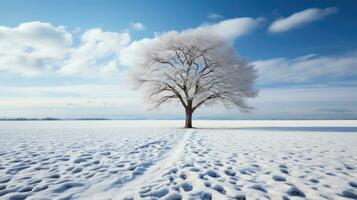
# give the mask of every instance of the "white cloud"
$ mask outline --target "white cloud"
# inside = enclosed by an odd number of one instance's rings
[[[120,55],[121,64],[131,66],[141,61],[139,60],[137,55],[142,53],[148,48],[156,47],[159,43],[159,38],[164,38],[168,39],[174,37],[185,37],[194,34],[198,34],[202,35],[209,34],[213,34],[222,39],[228,42],[233,44],[236,39],[251,32],[252,30],[256,29],[263,19],[261,18],[253,19],[255,18],[236,18],[224,20],[218,23],[210,24],[204,24],[196,28],[187,29],[180,32],[176,31],[172,31],[166,32],[160,34],[156,34],[154,38],[144,38],[144,39],[132,42],[128,47],[124,48]]]
[[[129,27],[130,29],[139,30],[144,30],[145,28],[145,27],[142,23],[138,22],[130,22]]]
[[[130,37],[129,33],[107,32],[98,28],[94,29],[89,29],[80,35],[81,40],[79,45],[74,46],[72,41],[73,37],[71,33],[66,30],[64,26],[53,26],[52,24],[35,21],[20,24],[19,26],[12,28],[10,27],[0,26],[0,71],[28,76],[33,76],[45,73],[54,72],[58,72],[63,75],[83,75],[87,76],[110,75],[115,74],[118,70],[118,58],[121,49],[128,45],[130,41]],[[80,30],[77,26],[76,30]]]
[[[357,52],[347,54],[330,56],[320,56],[312,54],[290,59],[284,58],[276,58],[256,61],[251,64],[255,65],[258,70],[259,76],[258,81],[263,84],[270,83],[304,83],[318,79],[322,81],[321,79],[327,80],[330,82],[339,78],[350,76],[357,76]]]
[[[228,41],[233,41],[238,38],[249,33],[253,30],[257,28],[260,23],[265,19],[261,18],[251,18],[245,17],[243,18],[236,18],[224,20],[218,23],[212,24],[205,24],[196,28],[183,31],[183,33],[191,32],[193,33],[198,32],[211,33],[219,35],[219,36]]]
[[[123,48],[129,44],[130,40],[130,35],[126,32],[121,33],[113,32],[106,32],[98,28],[85,31],[81,37],[81,42],[78,47],[71,48],[71,53],[69,59],[65,60],[63,66],[59,69],[59,73],[65,75],[84,75],[88,76],[109,75],[115,74],[118,70],[119,60],[118,60],[120,52]]]
[[[207,17],[209,19],[214,20],[223,19],[223,16],[219,14],[215,13],[209,13]]]
[[[49,71],[58,65],[61,60],[65,58],[68,49],[72,44],[72,35],[68,32],[67,32],[63,26],[58,26],[56,27],[49,23],[35,21],[31,22],[23,23],[13,28],[4,26],[0,26],[0,71],[5,71],[5,72],[21,74],[28,76],[32,76]]]
[[[275,21],[270,25],[269,30],[271,32],[275,32],[273,33],[280,32],[284,32],[301,26],[308,23],[322,19],[327,16],[328,16],[337,12],[337,8],[333,7],[329,7],[331,8],[320,9],[316,8],[310,8],[293,14],[288,17],[279,19]]]

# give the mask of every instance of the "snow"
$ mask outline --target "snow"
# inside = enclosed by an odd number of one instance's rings
[[[193,121],[197,129],[181,129],[182,121],[145,121],[72,121],[0,122],[0,199],[162,199],[327,199],[356,199],[357,191],[357,121],[351,121]]]

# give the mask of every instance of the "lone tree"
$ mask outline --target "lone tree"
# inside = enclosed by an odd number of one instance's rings
[[[137,55],[137,59],[141,59],[141,65],[136,67],[133,80],[137,87],[145,90],[149,102],[153,104],[153,108],[157,108],[162,104],[171,101],[178,101],[184,108],[186,115],[185,128],[192,128],[192,115],[200,106],[221,102],[226,108],[237,107],[240,111],[247,112],[252,108],[246,104],[246,99],[255,97],[258,91],[254,89],[254,84],[257,77],[255,68],[254,67],[238,57],[230,43],[213,34],[174,34],[167,36],[159,36],[155,38],[151,45],[146,45],[144,53]]]

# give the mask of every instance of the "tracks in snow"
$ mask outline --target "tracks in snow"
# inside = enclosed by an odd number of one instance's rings
[[[112,199],[123,199],[127,197],[134,197],[135,199],[140,198],[137,193],[140,189],[141,186],[160,176],[161,176],[174,166],[174,165],[180,158],[187,142],[191,135],[195,133],[195,130],[189,130],[184,133],[184,135],[181,139],[170,151],[166,153],[166,157],[160,160],[150,167],[140,176],[125,184],[111,196],[115,198]]]

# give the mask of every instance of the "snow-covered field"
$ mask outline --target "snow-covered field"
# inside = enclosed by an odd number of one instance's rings
[[[158,199],[245,199],[323,199],[357,199],[357,127],[357,121],[195,121],[194,125],[199,128],[187,130],[179,128],[183,121],[47,121],[27,122],[0,122],[0,199]]]

